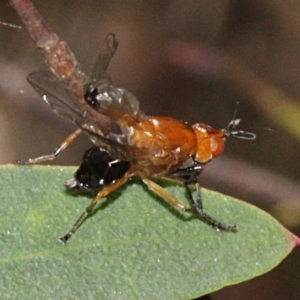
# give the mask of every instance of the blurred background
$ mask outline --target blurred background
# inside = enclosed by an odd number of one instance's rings
[[[300,72],[300,2],[295,0],[282,1],[274,0],[224,0],[179,1],[103,0],[35,0],[34,4],[56,33],[68,43],[87,75],[91,69],[102,41],[107,33],[116,33],[119,40],[119,48],[108,70],[116,86],[124,87],[136,95],[147,114],[176,117],[189,123],[204,122],[218,128],[224,128],[232,118],[238,101],[238,117],[242,119],[240,128],[255,132],[258,136],[255,141],[228,140],[224,155],[208,164],[201,178],[201,185],[253,203],[269,212],[294,233],[300,235]],[[74,125],[54,114],[27,83],[26,78],[31,71],[45,69],[44,57],[35,47],[26,30],[0,25],[0,163],[7,164],[16,159],[31,158],[49,153],[69,134],[76,129]],[[244,299],[300,299],[300,255],[297,249],[278,267],[268,274],[242,284],[226,288],[212,295],[212,299]],[[52,163],[62,165],[79,165],[84,151],[92,144],[83,136]],[[20,20],[6,0],[0,2],[0,21],[23,26]]]

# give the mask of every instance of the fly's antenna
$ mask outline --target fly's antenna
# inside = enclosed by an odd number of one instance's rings
[[[237,102],[234,112],[232,120],[229,123],[223,130],[225,134],[226,139],[227,138],[231,136],[236,138],[248,140],[253,140],[257,137],[256,136],[254,133],[241,130],[234,130],[237,125],[241,122],[241,119],[237,118],[236,119],[237,111],[237,110],[239,102]]]

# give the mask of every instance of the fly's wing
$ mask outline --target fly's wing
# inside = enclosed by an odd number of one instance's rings
[[[130,132],[125,125],[118,122],[121,117],[125,115],[132,116],[139,116],[143,114],[139,109],[139,104],[133,95],[123,89],[115,88],[112,84],[106,70],[117,48],[118,44],[115,35],[109,34],[105,39],[101,47],[97,60],[89,80],[94,84],[97,83],[101,85],[101,97],[107,95],[104,101],[101,101],[104,109],[96,110],[90,107],[88,102],[82,99],[78,99],[72,91],[72,84],[68,81],[60,80],[49,71],[39,71],[31,73],[27,79],[32,86],[48,105],[58,114],[69,119],[90,136],[91,140],[97,145],[105,148],[116,158],[123,160],[130,160],[137,155],[143,155],[144,150],[130,146]],[[82,86],[82,91],[86,93],[86,86]]]
[[[60,115],[69,119],[80,127],[80,125],[87,124],[92,125],[95,127],[101,127],[100,129],[104,135],[110,132],[115,133],[120,133],[120,129],[118,128],[117,124],[103,115],[92,116],[88,114],[84,106],[72,92],[72,85],[69,80],[59,80],[51,71],[38,71],[30,74],[27,79],[32,86],[37,92],[52,109],[54,111]],[[102,81],[111,84],[111,80],[106,72],[106,70],[118,46],[117,40],[114,34],[108,34],[106,37],[101,47],[90,78],[94,81]],[[88,79],[86,77],[81,71],[82,83]],[[84,87],[82,85],[82,91],[84,91]]]
[[[68,90],[63,81],[58,81],[52,73],[48,71],[38,71],[30,74],[27,79],[31,85],[36,91],[51,108],[55,112],[60,115],[67,118],[74,123],[85,132],[88,133],[92,141],[100,147],[105,147],[115,157],[124,160],[130,160],[134,151],[129,145],[123,144],[120,143],[121,138],[125,139],[121,133],[122,131],[117,122],[97,112],[97,116],[96,120],[90,115],[72,92]]]
[[[108,34],[105,39],[102,45],[101,46],[99,53],[90,76],[90,80],[96,82],[102,80],[106,80],[110,81],[108,74],[107,75],[106,70],[108,67],[110,62],[116,51],[118,47],[118,41],[115,35],[113,34]]]
[[[92,84],[88,85],[85,94],[85,99],[87,104],[91,106],[94,110],[111,118],[117,121],[124,122],[124,124],[129,126],[133,122],[137,122],[144,118],[145,114],[141,111],[139,107],[139,103],[135,96],[125,89],[117,88],[112,85],[105,82],[98,82],[97,85]]]
[[[43,99],[51,108],[53,111],[62,116],[67,118],[78,125],[93,122],[86,113],[84,107],[80,105],[79,101],[75,99],[75,96],[69,91],[68,91],[63,82],[58,81],[56,77],[49,71],[37,71],[29,74],[27,79],[30,84],[34,89]]]
[[[85,85],[85,101],[95,110],[117,121],[121,119],[134,120],[138,121],[146,115],[140,110],[138,101],[133,94],[126,90],[121,88],[117,88],[113,86],[110,78],[106,71],[107,68],[118,47],[118,42],[114,34],[110,34],[106,36],[101,48],[89,79],[89,83]]]

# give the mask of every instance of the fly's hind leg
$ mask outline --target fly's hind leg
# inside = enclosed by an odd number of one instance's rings
[[[202,219],[210,225],[217,230],[233,231],[237,228],[235,224],[229,224],[227,225],[222,223],[205,213],[203,209],[202,201],[199,186],[200,185],[196,184],[197,190],[197,202],[194,201],[192,194],[187,184],[186,186],[185,184],[188,195],[190,204],[191,204],[191,208],[188,208],[177,200],[177,199],[163,188],[154,182],[146,178],[143,178],[143,182],[148,186],[148,188],[167,201],[171,204],[178,209],[182,211],[187,212],[198,215]]]
[[[105,187],[101,190],[100,190],[96,196],[90,204],[85,210],[72,227],[67,234],[58,239],[60,241],[65,245],[72,236],[79,228],[82,224],[92,213],[95,207],[99,201],[123,185],[133,174],[128,173],[124,175],[124,176],[113,183]]]
[[[34,164],[46,161],[50,161],[54,159],[59,156],[60,153],[64,150],[78,137],[81,132],[81,129],[77,129],[77,130],[66,138],[51,154],[41,156],[36,158],[24,160],[17,160],[13,162],[16,164],[25,165],[30,164]]]

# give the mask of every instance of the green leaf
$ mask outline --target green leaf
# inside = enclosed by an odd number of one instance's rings
[[[214,192],[203,191],[205,210],[222,222],[237,223],[239,227],[237,232],[217,232],[198,219],[175,210],[148,190],[137,178],[133,180],[110,196],[102,207],[90,218],[82,226],[65,247],[57,241],[58,237],[67,232],[90,201],[88,197],[70,195],[62,184],[74,174],[75,168],[66,167],[14,166],[0,167],[1,199],[2,215],[1,219],[0,260],[0,287],[2,299],[190,299],[251,278],[267,272],[281,262],[299,241],[268,214],[248,204]],[[170,192],[186,203],[184,190],[181,186],[164,182]]]

